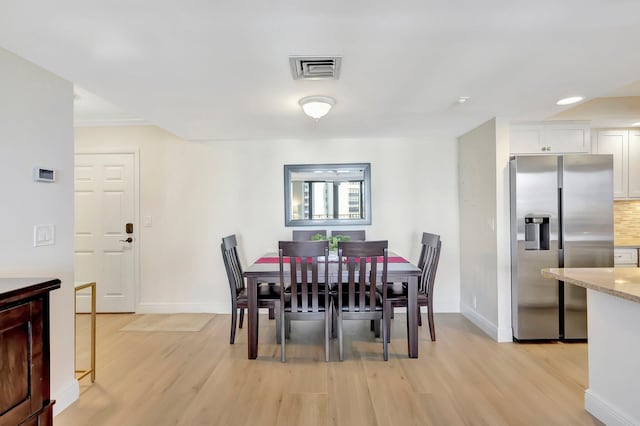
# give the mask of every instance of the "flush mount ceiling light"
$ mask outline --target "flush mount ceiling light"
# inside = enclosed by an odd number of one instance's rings
[[[581,96],[572,96],[574,97],[569,97],[558,100],[555,104],[563,106],[566,105],[570,105],[581,101],[585,98]]]
[[[313,118],[317,121],[328,113],[333,105],[336,103],[335,99],[327,96],[310,96],[299,99],[299,103],[305,113],[309,116]]]
[[[631,125],[635,127],[637,126],[640,126],[640,122],[636,122]]]

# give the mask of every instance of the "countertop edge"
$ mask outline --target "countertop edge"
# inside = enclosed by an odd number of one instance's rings
[[[7,291],[0,291],[0,302],[6,303],[17,297],[28,296],[50,291],[61,287],[61,280],[57,278],[15,278],[15,280],[18,281],[27,280],[32,281],[27,284],[12,288]],[[13,280],[14,278],[7,278],[9,280]]]
[[[544,277],[566,282],[585,288],[597,291],[623,299],[635,302],[640,304],[640,296],[633,294],[608,287],[607,287],[568,276],[564,273],[564,269],[570,270],[571,269],[591,269],[593,268],[547,268],[542,270],[542,274]],[[592,269],[612,270],[615,268],[594,268]]]

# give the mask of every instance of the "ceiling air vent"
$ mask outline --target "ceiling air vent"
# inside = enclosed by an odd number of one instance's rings
[[[342,58],[338,56],[334,57],[302,56],[291,56],[289,57],[292,74],[294,80],[309,80],[332,79],[338,79],[339,75],[341,60]]]

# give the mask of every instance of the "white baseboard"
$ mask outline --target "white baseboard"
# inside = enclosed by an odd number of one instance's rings
[[[161,314],[184,313],[230,313],[230,303],[143,303],[138,304],[136,311],[139,314]]]
[[[470,306],[465,304],[461,304],[461,313],[470,321],[492,338],[498,342],[513,342],[511,328],[500,328],[488,319],[477,312]]]
[[[66,386],[62,389],[52,390],[51,395],[51,399],[54,399],[56,402],[53,407],[53,415],[55,416],[61,412],[69,406],[79,398],[79,384],[78,380],[74,379]]]
[[[640,419],[632,419],[620,412],[606,401],[589,389],[587,389],[584,394],[586,411],[608,426],[628,426],[640,424]]]

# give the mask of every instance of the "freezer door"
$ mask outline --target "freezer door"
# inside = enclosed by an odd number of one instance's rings
[[[558,156],[518,156],[510,161],[511,219],[512,287],[512,317],[513,337],[519,340],[542,339],[559,339],[559,304],[558,282],[542,277],[540,269],[558,266]]]
[[[564,267],[613,267],[613,155],[567,155],[562,158],[562,213],[563,253]],[[586,290],[564,282],[563,296],[564,300],[564,339],[587,339],[586,301]]]

